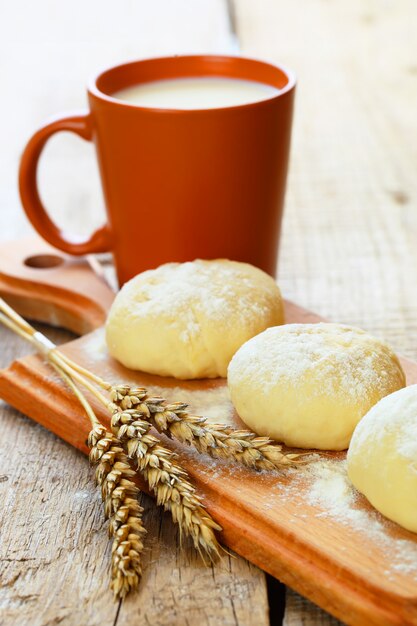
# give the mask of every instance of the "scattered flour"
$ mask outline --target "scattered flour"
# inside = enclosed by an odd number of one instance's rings
[[[127,317],[138,318],[153,318],[158,321],[162,320],[183,329],[180,334],[182,341],[187,342],[198,336],[201,330],[201,318],[212,320],[226,327],[236,323],[236,298],[239,297],[239,318],[250,324],[253,320],[268,314],[270,308],[268,298],[261,290],[253,298],[254,276],[248,273],[246,265],[229,262],[219,263],[198,260],[182,264],[172,263],[166,264],[156,269],[143,272],[139,277],[125,284],[120,292],[126,301],[130,299],[131,305],[126,312]],[[140,279],[140,289],[135,285]]]
[[[109,312],[106,324],[106,336],[109,353],[128,368],[184,379],[213,378],[217,376],[226,376],[228,365],[234,353],[246,341],[266,328],[283,322],[282,301],[279,289],[272,277],[250,265],[224,259],[212,260],[197,260],[183,264],[169,263],[140,274],[124,285],[116,297]]]
[[[181,401],[188,404],[193,414],[202,415],[218,423],[230,423],[230,419],[234,411],[230,398],[228,387],[224,384],[204,390],[188,390],[178,387],[171,388],[152,386],[152,393],[162,396],[169,401]]]
[[[300,478],[307,479],[306,499],[309,504],[319,507],[322,511],[317,513],[315,517],[331,517],[339,523],[363,534],[368,540],[368,545],[377,544],[383,549],[387,556],[390,566],[385,572],[388,577],[391,571],[411,575],[417,580],[417,541],[393,537],[390,531],[398,529],[396,525],[385,518],[375,510],[364,508],[363,500],[351,483],[347,475],[346,460],[320,460],[307,465],[300,474],[293,473],[295,484],[291,485],[293,490]]]
[[[93,371],[97,371],[97,367],[93,366],[100,362],[100,370],[99,374],[104,376],[104,372],[102,372],[102,362],[110,360],[105,338],[105,332],[103,328],[100,328],[77,340],[70,345],[79,343],[82,347],[83,365],[88,368],[89,366]],[[74,360],[80,360],[76,353],[74,353]]]

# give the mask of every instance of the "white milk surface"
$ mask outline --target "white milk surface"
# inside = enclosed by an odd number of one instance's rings
[[[185,110],[219,108],[241,105],[269,99],[279,93],[279,89],[269,85],[255,81],[218,77],[191,77],[155,81],[139,84],[114,93],[112,97],[137,106],[168,109],[181,109]]]

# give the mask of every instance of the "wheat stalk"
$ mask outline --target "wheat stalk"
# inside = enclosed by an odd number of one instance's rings
[[[150,396],[145,388],[131,388],[126,385],[118,385],[111,388],[111,400],[123,410],[133,408],[147,420],[153,424],[157,430],[175,438],[181,442],[195,447],[198,452],[208,454],[212,457],[217,458],[231,459],[248,467],[260,470],[271,470],[286,466],[299,464],[303,455],[283,452],[282,446],[266,437],[259,437],[253,432],[246,430],[237,430],[223,424],[209,422],[206,418],[192,415],[187,412],[187,404],[179,402],[171,403],[166,403],[163,398]]]

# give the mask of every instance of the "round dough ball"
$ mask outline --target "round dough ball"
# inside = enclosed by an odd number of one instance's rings
[[[347,459],[348,475],[355,487],[364,494],[374,507],[387,517],[409,530],[417,533],[417,385],[412,385],[384,398],[371,409],[360,422],[353,433]]]
[[[226,376],[228,364],[234,353],[243,343],[269,326],[283,323],[283,307],[280,291],[272,277],[248,264],[221,259],[212,261],[198,260],[181,264],[177,263],[165,264],[154,270],[145,271],[126,283],[117,296],[110,310],[106,327],[106,338],[110,354],[128,368],[185,379]]]
[[[379,399],[405,385],[405,378],[397,357],[386,345],[359,329],[339,324],[320,323],[316,324],[291,324],[269,329],[244,344],[233,357],[228,370],[228,382],[232,400],[241,419],[259,435],[269,436],[290,446],[309,448],[340,450],[347,447],[356,424]]]

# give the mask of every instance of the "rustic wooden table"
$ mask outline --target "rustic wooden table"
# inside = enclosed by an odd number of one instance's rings
[[[280,62],[294,69],[299,79],[292,155],[278,280],[286,296],[330,318],[360,326],[390,341],[397,351],[417,359],[417,180],[414,173],[417,163],[417,85],[416,12],[413,0],[386,0],[383,4],[370,0],[300,0],[295,4],[280,0],[237,0],[233,5],[220,0],[102,1],[96,0],[60,5],[48,0],[31,3],[3,3],[0,24],[1,131],[0,166],[0,237],[2,241],[32,232],[22,214],[16,188],[16,174],[19,152],[36,125],[52,113],[85,106],[84,83],[95,70],[127,58],[177,52],[234,52],[240,42],[242,53]],[[192,553],[179,551],[176,530],[147,497],[143,498],[149,535],[144,581],[140,592],[120,606],[113,603],[107,590],[109,549],[101,507],[84,457],[9,407],[0,404],[2,430],[0,464],[1,526],[0,624],[53,624],[126,625],[144,623],[159,626],[190,624],[260,626],[283,623],[287,626],[337,624],[335,620],[240,558],[225,558],[219,565],[205,570]],[[53,139],[41,164],[40,178],[45,202],[64,225],[87,232],[100,221],[102,214],[98,177],[91,147],[71,137]],[[29,350],[17,339],[1,329],[2,366]],[[69,333],[47,329],[57,343],[70,338]]]

